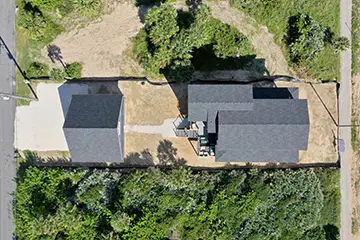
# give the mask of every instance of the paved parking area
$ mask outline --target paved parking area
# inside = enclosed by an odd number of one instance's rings
[[[15,131],[15,147],[21,150],[49,151],[54,150],[68,151],[68,148],[62,128],[64,121],[64,117],[70,104],[71,98],[73,94],[88,94],[88,86],[85,84],[73,84],[38,83],[37,88],[37,93],[39,100],[38,102],[31,102],[29,106],[20,106],[16,108]]]

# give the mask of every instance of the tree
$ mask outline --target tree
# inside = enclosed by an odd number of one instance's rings
[[[34,78],[47,77],[49,74],[49,69],[48,65],[43,63],[37,62],[32,62],[26,71],[26,76],[31,79]]]
[[[82,68],[83,68],[81,63],[77,62],[70,63],[72,64],[67,65],[65,71],[69,77],[73,79],[77,79],[81,78],[81,76]]]
[[[183,12],[177,13],[176,9],[167,4],[162,6],[152,9],[147,13],[144,27],[133,40],[133,52],[138,60],[147,71],[157,74],[164,73],[166,77],[182,82],[187,82],[191,80],[195,69],[192,61],[196,50],[209,44],[216,57],[224,59],[230,57],[235,59],[240,56],[239,53],[251,53],[251,47],[245,36],[240,33],[236,29],[213,18],[211,14],[211,10],[208,6],[202,5],[193,12]],[[185,22],[185,15],[187,20]]]
[[[162,5],[162,6],[150,10],[146,16],[145,21],[145,29],[148,31],[151,42],[156,45],[165,45],[170,43],[170,39],[174,36],[176,32],[178,32],[179,28],[177,25],[177,12],[175,8],[171,6],[167,5]]]

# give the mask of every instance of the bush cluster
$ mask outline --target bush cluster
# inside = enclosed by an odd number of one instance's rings
[[[339,190],[339,169],[258,171],[254,169],[249,171],[235,170],[215,173],[197,172],[182,168],[164,172],[153,168],[146,171],[136,171],[128,174],[107,170],[96,170],[28,167],[17,180],[15,211],[16,237],[20,240],[55,239],[73,240],[112,239],[134,239],[138,240],[167,239],[268,239],[315,240],[338,239],[340,195]]]
[[[207,46],[211,47],[214,58],[222,59],[231,58],[236,58],[240,56],[251,54],[251,46],[247,38],[233,27],[211,17],[211,9],[207,6],[203,5],[194,12],[179,12],[175,8],[168,5],[164,5],[151,9],[146,16],[145,25],[134,39],[133,46],[133,52],[145,69],[155,74],[164,73],[168,75],[176,80],[185,82],[190,80],[195,68],[193,64],[194,52]]]

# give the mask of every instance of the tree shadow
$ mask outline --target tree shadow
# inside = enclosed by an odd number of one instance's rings
[[[138,7],[138,17],[139,15],[140,22],[144,24],[145,22],[146,15],[148,12],[151,6],[147,5],[143,5],[143,4],[138,5],[138,2],[141,2],[141,0],[137,0],[136,6]],[[157,4],[155,5],[159,5],[161,4]]]
[[[153,157],[151,153],[150,154],[149,149],[145,149],[140,153],[136,152],[132,152],[128,154],[127,155],[124,159],[124,163],[128,165],[140,165],[153,166],[154,164]]]
[[[170,165],[176,167],[184,166],[185,165],[187,161],[183,158],[178,158],[177,155],[177,148],[173,147],[173,143],[171,141],[167,140],[164,140],[160,141],[158,146],[157,149],[157,157],[159,160],[159,165]]]
[[[325,239],[328,240],[335,240],[339,239],[339,231],[338,227],[334,226],[335,225],[328,224],[323,227],[325,232]]]
[[[54,62],[59,61],[62,65],[64,69],[66,68],[66,64],[63,60],[63,55],[62,57],[61,49],[57,46],[53,44],[52,45],[48,45],[47,49],[48,53],[48,56],[53,63],[56,63]]]

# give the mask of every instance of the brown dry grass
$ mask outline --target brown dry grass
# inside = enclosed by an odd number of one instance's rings
[[[186,101],[187,95],[187,85],[183,84],[177,84],[162,86],[157,86],[151,85],[147,82],[143,85],[139,82],[131,82],[128,81],[124,82],[119,82],[119,87],[125,98],[125,124],[143,124],[158,125],[162,124],[165,119],[170,118],[176,118],[180,113],[178,108],[179,104],[178,97],[181,103],[182,102]]]
[[[334,143],[337,132],[336,122],[337,122],[336,84],[315,84],[311,85],[307,83],[300,83],[278,82],[275,84],[279,87],[299,87],[299,97],[308,100],[309,115],[310,121],[309,143],[307,151],[301,151],[299,157],[300,163],[323,163],[336,162],[338,159],[338,155]],[[324,105],[320,102],[323,101]]]

